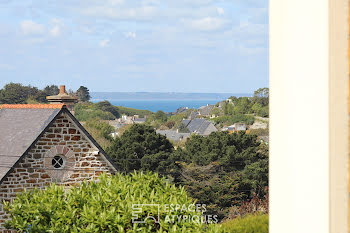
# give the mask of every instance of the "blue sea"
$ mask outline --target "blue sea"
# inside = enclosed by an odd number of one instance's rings
[[[209,104],[215,104],[221,100],[214,99],[216,100],[210,99],[212,100],[110,100],[106,99],[113,105],[116,106],[120,106],[132,108],[137,109],[148,110],[154,112],[158,111],[159,110],[166,112],[174,112],[179,108],[181,107],[196,108],[196,109],[202,106]],[[96,99],[92,99],[92,102],[96,103],[97,102],[101,101],[103,100]]]

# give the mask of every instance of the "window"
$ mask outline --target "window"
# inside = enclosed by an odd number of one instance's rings
[[[55,169],[59,169],[64,167],[64,164],[65,160],[63,156],[61,155],[57,155],[53,157],[52,161],[52,165]]]

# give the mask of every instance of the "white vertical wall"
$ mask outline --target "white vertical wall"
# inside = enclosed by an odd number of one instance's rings
[[[329,149],[328,88],[328,0],[270,0],[270,96],[271,100],[270,131],[270,223],[270,232],[275,233],[314,233],[324,233],[329,231],[329,172],[328,153]]]
[[[348,157],[348,115],[347,111],[348,85],[347,41],[348,35],[348,0],[270,0],[270,151],[270,233],[299,233],[348,232],[347,224],[348,216],[348,191],[347,187]]]

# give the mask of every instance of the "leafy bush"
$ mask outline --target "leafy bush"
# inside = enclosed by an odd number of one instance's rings
[[[102,101],[95,104],[95,105],[98,110],[102,110],[103,111],[112,113],[116,118],[119,118],[120,117],[119,110],[117,107],[113,106],[110,102],[105,100],[106,101]]]
[[[202,224],[194,221],[181,221],[167,222],[166,215],[172,215],[193,216],[199,214],[188,209],[180,209],[170,213],[163,205],[169,204],[184,206],[188,206],[195,203],[187,195],[184,188],[169,184],[163,178],[159,178],[157,174],[150,174],[134,173],[130,175],[124,175],[118,174],[114,176],[101,175],[98,182],[83,183],[81,186],[72,188],[65,191],[63,186],[52,185],[45,190],[33,190],[29,192],[24,192],[15,199],[12,204],[6,203],[5,206],[6,211],[10,214],[11,218],[6,224],[7,228],[15,229],[19,232],[61,232],[83,233],[89,232],[202,232]],[[160,223],[155,223],[152,219],[148,219],[145,223],[133,223],[133,204],[160,204]],[[150,216],[157,216],[158,209],[143,207],[138,219],[143,220]]]
[[[254,116],[249,115],[237,114],[235,115],[226,115],[217,117],[212,119],[216,124],[223,123],[221,124],[227,125],[231,125],[235,123],[245,123],[249,125],[251,125],[253,124],[255,120]]]
[[[105,149],[110,146],[111,146],[112,139],[113,138],[109,135],[114,132],[114,130],[113,126],[109,125],[108,123],[98,119],[89,119],[84,125],[85,128],[94,139],[101,145],[103,149]]]
[[[219,225],[211,225],[209,228],[209,232],[222,233],[268,233],[268,215],[264,214],[265,215],[249,215],[243,218],[238,218],[231,220],[229,220]]]
[[[98,118],[104,120],[113,120],[117,118],[110,112],[99,109],[98,109],[96,105],[92,103],[79,103],[74,106],[75,116],[79,121],[87,121],[91,119],[95,119]]]

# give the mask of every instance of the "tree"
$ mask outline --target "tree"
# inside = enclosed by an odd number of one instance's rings
[[[43,90],[46,94],[47,96],[58,95],[59,93],[59,89],[57,85],[50,85],[46,86]]]
[[[172,129],[175,125],[175,121],[169,121],[164,125],[170,129]]]
[[[253,102],[261,104],[263,107],[268,105],[269,103],[269,88],[260,88],[254,92]]]
[[[8,83],[10,84],[6,84],[0,93],[0,104],[22,104],[26,103],[26,102],[29,97],[35,97],[38,93],[39,92],[38,88],[30,86],[23,86],[22,84],[18,83]]]
[[[236,203],[242,199],[243,195],[238,189],[240,180],[240,178],[236,173],[223,172],[219,164],[217,163],[211,163],[206,166],[200,166],[192,164],[183,164],[181,172],[180,184],[184,186],[191,197],[197,199],[199,203],[207,205],[207,214],[218,215],[219,220],[223,219],[228,213],[232,205]]]
[[[162,111],[160,110],[156,112],[155,115],[155,120],[157,120],[161,122],[162,122],[162,123],[167,121],[167,115]]]
[[[259,112],[262,110],[262,105],[259,103],[255,103],[252,107],[253,112],[257,114]]]
[[[76,94],[80,101],[84,102],[88,102],[89,101],[91,97],[90,96],[89,89],[87,87],[81,86],[80,86],[78,90],[77,89]]]
[[[109,101],[105,100],[106,101],[102,101],[95,104],[96,108],[100,110],[112,113],[117,119],[118,117],[119,119],[120,115],[118,107],[112,105]]]
[[[106,151],[113,159],[121,171],[130,172],[134,170],[145,170],[158,171],[159,169],[163,171],[166,166],[171,166],[172,161],[168,160],[174,149],[170,141],[164,136],[156,133],[154,129],[150,126],[142,124],[136,124],[131,126],[129,130],[125,131],[120,138],[118,137],[114,139],[111,146]]]

